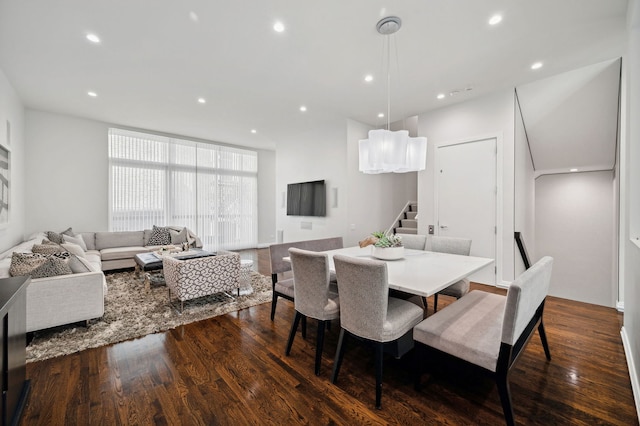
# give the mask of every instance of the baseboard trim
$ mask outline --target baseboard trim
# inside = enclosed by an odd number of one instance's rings
[[[510,286],[511,282],[509,281],[504,281],[504,280],[502,281],[495,286],[499,288],[508,289]]]
[[[621,330],[621,334],[623,346],[625,352],[632,389],[638,417],[640,420],[640,382],[638,376],[638,371],[635,366],[631,351],[631,344],[628,338],[624,325]]]
[[[624,311],[624,302],[622,302],[618,301],[616,304],[616,308],[619,312],[623,313]]]

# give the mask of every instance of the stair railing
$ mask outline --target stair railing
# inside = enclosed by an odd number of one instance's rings
[[[514,236],[521,256],[523,260],[525,267],[525,269],[529,269],[530,265],[531,266],[529,257],[522,237],[521,232],[514,232]]]
[[[417,204],[417,202],[413,201],[408,201],[402,209],[401,211],[389,228],[386,230],[385,234],[388,235],[394,234],[393,233],[394,228],[398,226],[400,220],[404,218],[403,216],[409,207],[409,206],[413,204]]]

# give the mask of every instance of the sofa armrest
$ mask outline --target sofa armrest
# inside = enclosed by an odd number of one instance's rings
[[[88,272],[44,278],[32,279],[27,289],[27,332],[100,317],[104,314],[104,298],[106,294],[106,281],[103,272]]]

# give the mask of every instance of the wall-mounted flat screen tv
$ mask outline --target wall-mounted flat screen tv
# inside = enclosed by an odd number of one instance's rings
[[[287,184],[287,215],[296,216],[326,216],[326,189],[324,180]]]

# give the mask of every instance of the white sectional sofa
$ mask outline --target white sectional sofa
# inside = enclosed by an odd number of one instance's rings
[[[156,250],[158,246],[148,246],[151,230],[144,231],[118,232],[86,232],[75,234],[75,238],[81,236],[86,246],[83,256],[82,262],[89,271],[64,275],[32,279],[27,291],[27,332],[34,331],[57,326],[101,317],[104,313],[104,300],[107,290],[106,281],[103,271],[135,267],[134,254]],[[44,233],[37,233],[26,241],[0,254],[0,278],[8,277],[13,252],[29,253],[35,244],[39,244],[48,236]],[[188,230],[187,242],[194,247],[202,247],[202,242]]]

